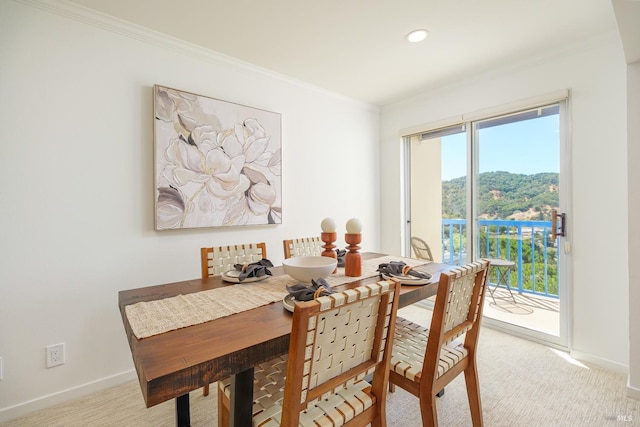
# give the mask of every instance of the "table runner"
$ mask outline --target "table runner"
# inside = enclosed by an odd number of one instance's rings
[[[299,281],[286,275],[274,276],[259,282],[232,285],[199,292],[146,302],[141,302],[125,307],[125,312],[134,335],[139,339],[148,337],[173,330],[202,323],[243,311],[248,310],[282,300],[286,294],[286,285],[293,285]],[[353,281],[376,276],[379,264],[395,261],[402,261],[413,267],[425,264],[425,260],[388,256],[362,260],[362,275],[358,277],[345,276],[343,268],[338,268],[338,271],[326,279],[332,287]]]

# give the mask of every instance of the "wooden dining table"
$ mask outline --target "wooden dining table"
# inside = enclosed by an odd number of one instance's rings
[[[120,291],[118,303],[142,393],[147,408],[175,398],[176,426],[190,426],[189,392],[223,379],[232,378],[230,426],[250,426],[252,417],[253,367],[288,352],[292,320],[292,314],[285,309],[281,301],[206,322],[139,339],[134,334],[125,310],[125,306],[209,290],[234,284],[224,282],[220,276],[215,276]],[[430,273],[433,277],[430,283],[418,286],[402,286],[399,306],[404,307],[436,294],[440,273],[454,267],[446,264],[428,263],[415,269]],[[345,290],[381,280],[380,276],[364,278],[354,277],[352,282],[336,286],[334,290]],[[378,253],[362,253],[363,260],[386,256]],[[285,275],[281,267],[270,268],[273,275]]]

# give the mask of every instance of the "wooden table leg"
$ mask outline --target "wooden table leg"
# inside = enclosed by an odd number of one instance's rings
[[[252,425],[253,388],[254,374],[253,367],[236,374],[231,378],[230,419],[230,427],[244,427]]]
[[[189,394],[184,395],[180,396],[175,399],[176,407],[176,427],[190,427],[190,417],[189,398]]]

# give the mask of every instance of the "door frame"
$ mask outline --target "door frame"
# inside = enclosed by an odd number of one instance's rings
[[[559,211],[566,214],[565,237],[558,236],[558,251],[562,251],[559,264],[558,286],[560,310],[559,327],[559,334],[556,336],[484,316],[483,322],[486,326],[563,350],[572,350],[573,312],[572,308],[573,294],[573,284],[571,242],[572,230],[572,202],[571,181],[572,173],[571,162],[572,147],[569,91],[561,91],[550,95],[536,98],[537,102],[526,105],[526,101],[516,102],[511,106],[500,106],[501,111],[491,109],[462,116],[458,124],[465,124],[467,144],[467,242],[474,242],[466,247],[473,260],[477,249],[473,239],[475,227],[475,204],[473,200],[477,177],[475,173],[478,167],[477,145],[472,136],[473,129],[472,122],[492,117],[555,103],[559,104],[560,127],[559,142],[559,158],[560,162],[559,183]],[[411,232],[411,135],[407,134],[402,137],[404,172],[404,209],[405,215],[403,243],[404,251],[408,256],[412,255],[409,240]],[[441,122],[437,124],[432,129],[443,126]],[[425,301],[424,305],[428,307],[433,303]],[[427,124],[423,131],[431,130]]]

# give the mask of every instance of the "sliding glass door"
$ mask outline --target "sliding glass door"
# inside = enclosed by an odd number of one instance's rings
[[[436,261],[460,265],[475,259],[488,258],[493,261],[484,311],[487,322],[547,342],[566,346],[566,305],[562,300],[566,295],[562,290],[568,276],[563,271],[567,254],[562,253],[562,221],[554,222],[552,217],[566,206],[566,184],[562,179],[562,154],[564,150],[564,102],[560,102],[411,135],[405,138],[409,173],[407,233],[409,237],[419,237],[428,243]]]

